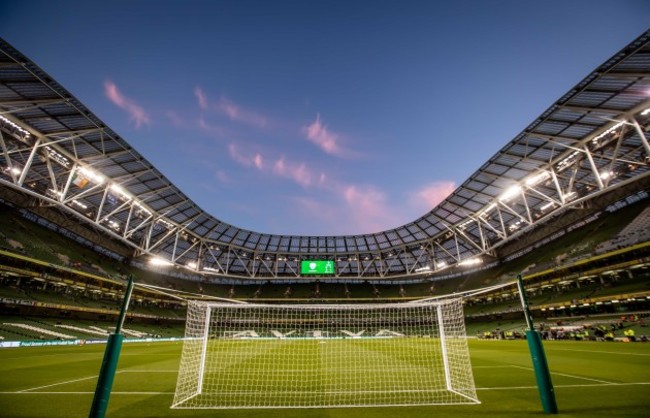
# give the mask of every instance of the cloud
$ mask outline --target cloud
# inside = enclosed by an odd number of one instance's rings
[[[348,185],[342,192],[343,197],[347,205],[347,210],[355,220],[356,227],[364,231],[377,232],[396,227],[396,215],[394,210],[388,205],[386,194],[378,188],[371,186]]]
[[[130,119],[134,121],[137,129],[144,125],[148,125],[151,123],[149,115],[145,111],[140,105],[136,104],[133,100],[126,97],[121,93],[113,82],[107,80],[104,84],[106,97],[113,103],[125,111],[130,115]]]
[[[329,179],[324,185],[318,184],[319,188],[326,193],[317,198],[295,198],[301,210],[300,216],[305,218],[314,217],[325,223],[332,234],[373,233],[392,229],[414,220],[418,215],[414,211],[420,212],[429,211],[454,191],[456,187],[452,181],[438,181],[430,184],[410,194],[409,205],[396,204],[390,200],[388,194],[380,188],[370,185],[344,183]]]
[[[208,100],[206,95],[200,87],[195,87],[194,93],[197,98],[199,105],[199,107],[203,110],[207,110],[208,108]]]
[[[387,201],[387,197],[384,192],[374,186],[330,183],[319,191],[318,196],[301,196],[291,198],[295,218],[303,220],[307,228],[311,223],[318,229],[311,232],[305,231],[309,234],[322,234],[333,235],[342,234],[346,235],[372,233],[386,230],[398,226],[400,219],[396,216],[397,212],[391,208]]]
[[[263,155],[262,152],[255,150],[247,150],[239,144],[233,142],[229,144],[228,149],[230,157],[236,162],[245,167],[254,168],[268,175],[291,180],[295,183],[305,188],[313,186],[323,186],[327,178],[324,173],[320,173],[311,169],[307,163],[301,162],[290,161],[285,157],[274,158],[267,155]]]
[[[240,149],[241,148],[234,143],[230,143],[228,148],[231,158],[242,165],[249,167],[254,167],[262,172],[265,168],[263,156],[259,152],[253,153],[246,153]]]
[[[210,124],[208,121],[207,122],[202,114],[196,121],[196,125],[199,130],[215,138],[220,139],[227,137],[227,132],[223,127],[216,125]]]
[[[411,205],[422,211],[422,212],[431,210],[451,194],[456,188],[455,182],[450,181],[436,181],[412,193],[409,199]]]
[[[221,97],[214,107],[217,112],[227,116],[230,120],[260,128],[265,128],[268,124],[267,118],[257,113],[247,109],[245,109],[241,106],[236,104],[226,97]]]
[[[199,107],[202,111],[209,111],[227,117],[229,120],[258,128],[266,128],[269,124],[269,119],[263,115],[242,106],[223,96],[216,102],[210,102],[206,93],[200,86],[194,87],[194,94],[197,100]]]
[[[240,144],[232,143],[228,147],[230,157],[242,166],[264,173],[267,177],[272,176],[289,180],[300,186],[310,194],[315,193],[312,197],[301,196],[292,198],[300,205],[296,209],[296,215],[304,219],[317,218],[328,224],[328,229],[343,233],[354,231],[358,233],[377,232],[396,227],[402,219],[399,211],[392,208],[388,201],[386,193],[374,186],[350,184],[329,177],[325,172],[315,169],[303,161],[293,161],[284,156],[275,159],[256,150],[248,150]]]
[[[274,162],[272,173],[281,177],[287,178],[292,180],[303,187],[308,187],[313,184],[313,180],[316,176],[308,167],[304,162],[299,163],[287,162],[285,158],[281,157]]]
[[[259,170],[262,170],[264,167],[263,159],[261,155],[262,154],[256,153],[254,157],[253,158],[253,163],[255,167]]]
[[[306,126],[303,130],[308,140],[320,147],[325,153],[336,156],[344,156],[345,152],[338,143],[339,139],[339,135],[332,132],[321,122],[320,115],[317,114],[316,118],[310,125]]]

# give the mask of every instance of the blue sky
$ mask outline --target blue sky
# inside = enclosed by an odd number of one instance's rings
[[[396,227],[424,215],[581,79],[650,26],[650,1],[206,1],[9,1],[0,6],[0,36],[16,47],[70,91],[205,210],[223,221],[258,232],[310,235],[366,234]]]

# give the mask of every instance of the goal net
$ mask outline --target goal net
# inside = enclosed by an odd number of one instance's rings
[[[461,299],[385,304],[309,305],[233,304],[189,301],[185,337],[175,395],[172,408],[300,408],[459,404],[478,403],[467,345]]]

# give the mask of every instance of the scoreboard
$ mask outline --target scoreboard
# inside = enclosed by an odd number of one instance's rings
[[[331,260],[301,260],[301,274],[306,275],[331,275],[335,274],[335,261]]]

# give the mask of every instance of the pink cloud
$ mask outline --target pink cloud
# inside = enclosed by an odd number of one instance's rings
[[[343,190],[342,194],[350,212],[356,221],[356,223],[362,230],[376,232],[396,226],[394,211],[388,206],[385,193],[373,187],[368,186],[364,187],[349,185]]]
[[[315,174],[309,169],[305,163],[297,163],[287,162],[285,158],[283,157],[276,160],[273,166],[272,173],[281,177],[288,178],[300,185],[304,187],[311,186]]]
[[[231,158],[242,165],[250,167],[254,167],[261,171],[265,168],[262,155],[258,152],[254,153],[247,153],[243,151],[235,144],[231,143],[228,148]]]
[[[207,122],[202,114],[195,123],[198,129],[211,136],[220,139],[222,139],[227,136],[225,131],[222,127],[217,125],[213,125]]]
[[[203,110],[207,110],[208,106],[208,101],[207,96],[200,87],[196,87],[194,91],[194,93],[197,98],[199,105],[199,107]]]
[[[331,234],[372,233],[394,228],[403,222],[398,217],[396,211],[391,208],[387,201],[386,194],[373,186],[347,185],[333,183],[324,188],[319,198],[301,196],[292,198],[297,217],[307,220],[318,220],[319,228],[326,225]]]
[[[127,112],[135,123],[136,128],[139,128],[143,125],[147,125],[151,123],[149,116],[141,106],[137,104],[132,100],[124,96],[113,82],[107,80],[104,84],[106,97],[113,103]]]
[[[255,112],[243,108],[225,97],[222,97],[215,105],[216,111],[227,116],[230,120],[261,128],[266,127],[268,123],[267,118]]]
[[[263,159],[261,155],[262,154],[256,153],[254,157],[253,158],[253,163],[255,167],[259,170],[261,170],[264,168]]]
[[[340,156],[344,156],[344,151],[339,144],[339,135],[332,132],[321,122],[319,113],[311,124],[304,128],[304,131],[308,140],[320,147],[324,152],[331,155]]]
[[[269,175],[291,180],[302,187],[318,186],[322,187],[326,181],[326,177],[324,173],[318,173],[313,171],[307,163],[290,161],[284,157],[274,158],[264,155],[259,151],[254,151],[243,149],[242,146],[235,143],[231,143],[228,148],[230,157],[242,166],[258,169],[257,170]]]
[[[456,188],[455,182],[450,181],[436,181],[422,188],[411,194],[410,199],[410,203],[418,209],[424,211],[429,211],[435,207],[452,193]]]

